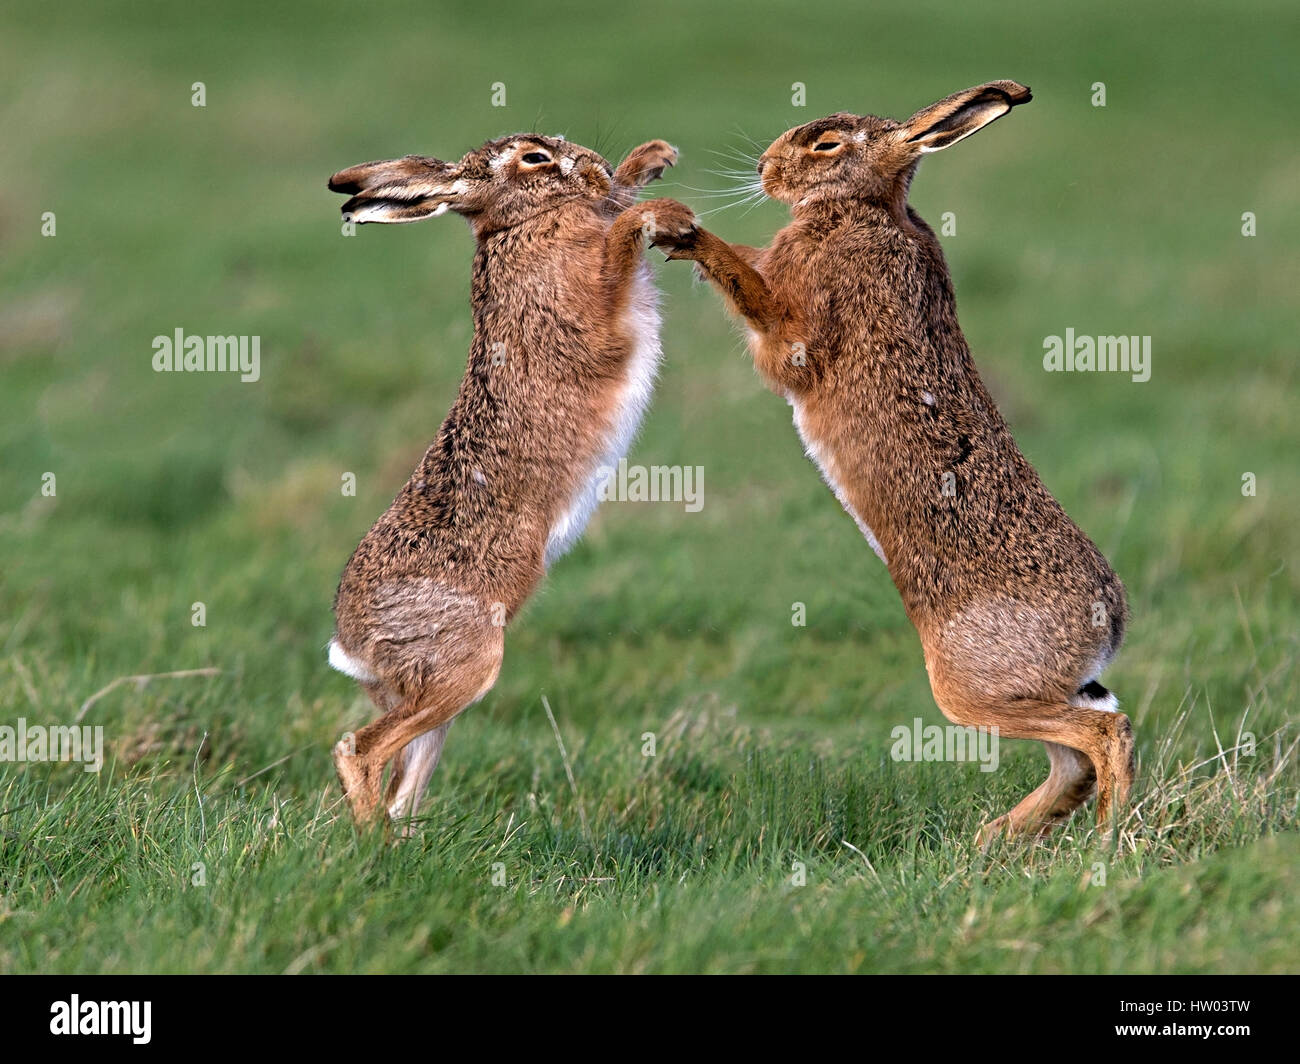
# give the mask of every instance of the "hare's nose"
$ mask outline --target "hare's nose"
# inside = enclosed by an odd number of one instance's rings
[[[767,163],[767,159],[763,157],[758,160],[756,170],[757,174],[761,176],[764,168]]]

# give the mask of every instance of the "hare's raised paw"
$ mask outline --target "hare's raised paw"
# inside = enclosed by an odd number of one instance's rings
[[[663,140],[653,140],[637,147],[620,163],[614,175],[615,184],[634,189],[639,189],[662,176],[665,169],[676,164],[678,157],[677,149]]]
[[[681,203],[671,199],[662,198],[645,202],[631,209],[639,214],[642,229],[652,246],[662,248],[670,259],[691,257],[699,231],[696,217],[692,209]]]

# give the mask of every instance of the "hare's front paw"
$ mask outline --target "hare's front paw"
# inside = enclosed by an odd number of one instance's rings
[[[615,183],[634,188],[640,188],[661,177],[665,169],[676,164],[678,157],[677,149],[663,140],[654,140],[638,146],[620,164],[615,174]]]
[[[699,232],[695,215],[689,207],[675,200],[663,198],[646,202],[630,209],[641,212],[642,228],[651,246],[662,248],[670,259],[691,258]]]

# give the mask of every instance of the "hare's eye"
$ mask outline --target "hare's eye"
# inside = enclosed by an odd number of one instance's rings
[[[522,160],[525,164],[534,165],[538,165],[547,163],[551,161],[550,156],[544,153],[538,152],[531,152],[523,155]]]
[[[814,149],[816,151],[827,151],[832,150],[840,146],[840,142],[832,141],[824,141],[817,144]]]

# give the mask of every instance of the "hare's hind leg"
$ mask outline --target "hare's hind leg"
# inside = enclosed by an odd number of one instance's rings
[[[457,638],[442,645],[433,665],[421,673],[422,682],[409,688],[413,692],[384,715],[335,747],[334,759],[338,775],[358,826],[368,824],[376,818],[381,802],[380,782],[386,763],[415,740],[448,724],[460,711],[483,696],[495,683],[502,659],[503,639],[502,628],[486,625],[471,632],[457,632]],[[414,786],[421,775],[427,781],[437,763],[430,745],[414,752],[420,763],[412,763],[409,784],[404,766],[395,771],[401,774],[394,796],[395,800],[404,788],[409,793],[423,793]]]
[[[998,835],[1005,833],[1014,834],[1033,830],[1044,836],[1056,825],[1062,823],[1094,793],[1096,781],[1095,769],[1090,759],[1079,751],[1053,742],[1043,742],[1050,764],[1048,779],[1009,812],[984,825],[977,836],[976,843],[982,848]]]
[[[1136,757],[1135,742],[1130,721],[1127,715],[1113,711],[1108,714],[1114,723],[1108,739],[1108,775],[1105,780],[1108,785],[1103,788],[1102,769],[1098,769],[1097,803],[1096,814],[1097,824],[1109,835],[1113,820],[1127,807],[1136,772]]]
[[[1123,713],[1034,699],[994,700],[935,682],[932,673],[932,686],[937,702],[947,718],[962,726],[997,727],[999,739],[1035,739],[1045,742],[1053,766],[1047,781],[1006,815],[987,824],[976,837],[982,846],[1000,832],[1044,831],[1067,816],[1089,795],[1093,784],[1078,758],[1071,758],[1066,751],[1079,753],[1091,764],[1095,777],[1098,825],[1106,829],[1115,810],[1126,805],[1134,777],[1134,746],[1130,721]]]
[[[452,722],[450,720],[434,729],[418,736],[401,749],[395,757],[385,799],[389,817],[395,821],[404,821],[403,834],[410,834],[410,819],[414,817],[431,778],[440,760],[446,736]]]

